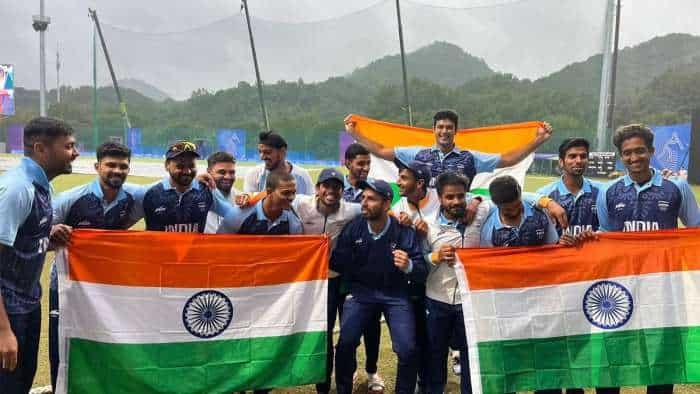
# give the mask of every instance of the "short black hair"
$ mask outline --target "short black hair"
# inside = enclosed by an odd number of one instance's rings
[[[218,151],[213,153],[207,157],[207,161],[208,169],[210,169],[219,163],[231,163],[235,164],[236,162],[234,156],[227,152],[223,151]]]
[[[510,203],[515,201],[521,197],[521,187],[515,178],[506,174],[505,176],[500,176],[494,179],[489,186],[489,192],[492,200],[496,205]]]
[[[470,187],[470,179],[466,176],[462,174],[452,171],[444,172],[437,177],[435,185],[439,196],[442,196],[443,191],[446,186],[460,186],[464,187],[466,193],[468,192]]]
[[[277,149],[287,148],[287,143],[283,137],[274,131],[270,130],[270,131],[261,132],[259,135],[259,144],[265,145]]]
[[[345,153],[345,160],[353,160],[359,155],[369,155],[370,153],[368,149],[364,146],[358,143],[352,143],[346,148]]]
[[[620,153],[623,142],[631,138],[638,137],[643,140],[647,148],[653,149],[654,135],[650,128],[643,124],[629,124],[618,128],[614,133],[613,138],[613,143]]]
[[[26,125],[24,129],[23,139],[24,143],[24,152],[25,156],[30,156],[33,152],[34,143],[41,142],[48,145],[52,143],[58,138],[73,135],[75,130],[66,122],[58,118],[46,117],[36,117],[29,121]]]
[[[588,140],[584,138],[578,137],[566,138],[560,145],[559,148],[559,158],[564,159],[568,150],[575,147],[584,147],[588,153],[590,150],[590,144]]]
[[[266,179],[265,186],[266,190],[276,190],[279,186],[280,183],[285,182],[295,181],[295,177],[289,173],[285,173],[273,172],[268,175]]]
[[[125,158],[130,161],[131,155],[131,150],[126,146],[120,143],[116,142],[105,142],[99,146],[96,150],[96,156],[98,161],[100,161],[106,157],[114,157]]]
[[[459,116],[458,115],[455,111],[451,110],[440,110],[434,115],[433,120],[433,126],[434,128],[437,122],[437,121],[446,119],[451,121],[455,125],[455,129],[459,128],[458,127]]]

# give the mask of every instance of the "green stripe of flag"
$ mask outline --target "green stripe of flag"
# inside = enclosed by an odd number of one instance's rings
[[[227,393],[257,388],[288,387],[320,382],[325,379],[326,359],[326,332],[307,332],[288,336],[157,344],[122,344],[106,343],[70,338],[68,393]]]
[[[532,390],[536,388],[570,388],[631,386],[655,384],[700,382],[700,327],[677,327],[669,328],[634,330],[550,338],[486,342],[478,344],[483,393],[499,393]]]

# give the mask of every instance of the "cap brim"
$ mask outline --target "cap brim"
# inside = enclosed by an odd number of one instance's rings
[[[172,159],[180,156],[186,154],[190,154],[196,158],[200,158],[201,156],[195,151],[183,151],[179,152],[175,152],[167,154],[166,153],[166,158],[168,159]]]

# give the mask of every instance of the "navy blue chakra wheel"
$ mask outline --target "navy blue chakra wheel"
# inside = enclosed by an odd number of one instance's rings
[[[583,311],[588,321],[593,325],[602,329],[615,329],[623,326],[627,323],[631,316],[633,311],[634,305],[632,296],[628,289],[616,282],[604,280],[594,283],[586,292],[583,299]]]
[[[206,290],[195,294],[187,300],[183,309],[182,317],[185,328],[193,335],[200,338],[211,338],[221,334],[229,325],[233,316],[233,307],[229,298],[224,294],[215,290]]]

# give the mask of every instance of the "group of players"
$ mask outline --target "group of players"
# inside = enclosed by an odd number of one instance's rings
[[[3,393],[28,393],[36,371],[41,319],[39,280],[47,249],[68,243],[74,228],[127,229],[143,218],[149,231],[274,235],[297,234],[326,234],[331,240],[328,304],[328,352],[326,381],[316,384],[318,393],[329,393],[334,365],[337,393],[351,393],[357,376],[356,350],[364,336],[368,390],[383,391],[385,383],[377,371],[381,315],[386,320],[397,359],[395,393],[443,393],[447,380],[447,360],[450,347],[459,353],[461,393],[471,393],[467,343],[455,268],[457,248],[532,246],[558,243],[569,247],[595,239],[596,231],[638,231],[677,228],[679,218],[685,226],[700,226],[700,215],[693,192],[684,179],[664,176],[650,165],[654,134],[644,125],[633,124],[617,129],[613,139],[627,174],[604,185],[583,177],[588,163],[589,142],[582,138],[568,138],[558,148],[562,178],[533,193],[523,193],[517,181],[509,176],[497,177],[489,186],[490,200],[468,193],[475,174],[517,164],[552,136],[549,124],[539,129],[533,143],[500,156],[459,149],[454,142],[458,124],[458,114],[447,110],[434,115],[435,146],[386,148],[362,136],[346,118],[346,129],[357,141],[345,150],[346,176],[333,168],[322,169],[315,185],[305,169],[286,160],[287,143],[275,132],[260,133],[258,147],[262,164],[246,172],[243,193],[235,189],[236,160],[227,152],[216,152],[207,158],[207,174],[196,175],[197,146],[184,140],[168,147],[164,166],[169,176],[147,187],[126,183],[132,157],[129,148],[117,143],[106,143],[97,148],[96,180],[51,197],[50,179],[71,172],[71,162],[79,155],[71,126],[53,118],[35,118],[24,129],[25,156],[19,165],[0,176],[0,386]],[[52,269],[49,316],[51,376],[55,387],[58,362],[58,296],[56,274]],[[396,162],[401,199],[392,207],[395,192],[386,181],[368,178],[372,155]],[[673,392],[673,385],[648,387],[652,393]],[[337,316],[341,316],[338,344],[332,340]],[[617,393],[620,388],[599,388],[598,392]]]

